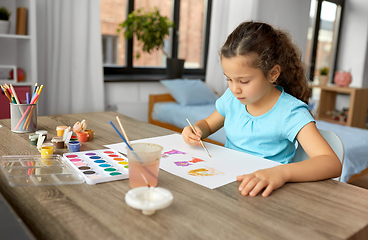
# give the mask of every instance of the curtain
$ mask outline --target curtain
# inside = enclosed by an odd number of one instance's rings
[[[222,95],[228,86],[226,79],[223,74],[219,53],[222,46],[225,42],[227,37],[241,22],[253,20],[257,17],[258,0],[213,0],[211,17],[210,36],[209,49],[206,76],[206,84],[219,95]]]
[[[101,41],[100,18],[100,0],[37,0],[37,44],[38,66],[38,85],[43,84],[44,86],[42,93],[39,100],[39,115],[69,114],[74,113],[93,112],[104,111],[104,91]]]

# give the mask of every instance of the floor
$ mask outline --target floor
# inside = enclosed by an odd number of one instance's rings
[[[367,189],[368,189],[368,174],[365,175],[354,181],[350,183],[350,184],[361,187]]]

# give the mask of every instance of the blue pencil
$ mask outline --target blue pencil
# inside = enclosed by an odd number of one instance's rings
[[[26,100],[27,104],[30,104],[30,96],[28,91],[26,94]]]

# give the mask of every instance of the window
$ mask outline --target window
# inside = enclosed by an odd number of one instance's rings
[[[185,60],[184,71],[184,75],[196,77],[205,75],[205,69],[207,60],[209,32],[210,12],[212,0],[101,0],[100,6],[101,10],[101,30],[105,80],[113,80],[117,81],[122,80],[158,80],[164,78],[166,74],[166,57],[161,50],[155,51],[150,54],[141,51],[141,47],[136,39],[130,40],[124,40],[123,32],[117,33],[118,25],[125,20],[128,13],[137,9],[151,10],[152,8],[156,7],[160,10],[160,14],[165,16],[174,21],[177,28],[172,30],[169,38],[165,40],[164,50],[172,57],[177,57]],[[138,51],[140,54],[140,59],[135,57]]]
[[[334,75],[338,54],[339,35],[342,23],[342,17],[344,2],[344,0],[311,0],[310,16],[310,20],[308,32],[307,52],[305,62],[308,63],[308,76],[311,81],[318,79],[320,69],[327,66],[329,70],[329,75],[330,83]]]

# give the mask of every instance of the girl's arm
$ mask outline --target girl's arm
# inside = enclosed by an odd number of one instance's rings
[[[239,191],[244,195],[256,196],[262,189],[265,189],[262,196],[266,197],[274,190],[279,188],[287,182],[298,182],[323,180],[340,176],[342,168],[341,162],[327,142],[319,132],[314,123],[312,122],[304,126],[298,133],[297,138],[304,150],[310,158],[301,162],[282,165],[267,169],[257,171],[251,174],[242,175],[237,177],[237,180],[242,182],[239,187]]]
[[[193,125],[197,133],[197,135],[194,133],[190,126],[187,126],[183,129],[182,134],[184,141],[188,144],[194,146],[201,146],[199,139],[206,138],[210,135],[218,130],[222,127],[223,127],[225,118],[220,114],[216,111],[214,112],[208,117],[204,119],[198,121],[194,124]]]

